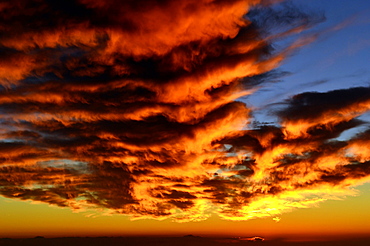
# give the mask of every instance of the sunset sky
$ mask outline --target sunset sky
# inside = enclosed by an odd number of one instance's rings
[[[370,0],[294,0],[290,1],[258,0],[64,0],[13,0],[0,2],[0,237],[119,236],[155,235],[252,236],[297,238],[344,237],[370,236],[370,68]]]

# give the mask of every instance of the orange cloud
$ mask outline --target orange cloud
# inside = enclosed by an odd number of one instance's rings
[[[278,218],[279,214],[355,193],[350,187],[368,181],[370,172],[368,162],[367,131],[347,141],[334,140],[344,131],[363,124],[355,118],[368,111],[369,88],[355,88],[324,93],[302,93],[283,103],[286,107],[276,113],[280,120],[275,126],[257,126],[253,129],[249,127],[254,110],[237,99],[255,92],[258,87],[291,51],[305,44],[309,38],[297,42],[279,51],[273,51],[270,46],[274,40],[305,29],[320,20],[297,11],[291,23],[281,19],[279,23],[268,24],[264,15],[266,1],[249,0],[215,1],[206,0],[162,1],[65,1],[61,2],[17,0],[1,5],[0,48],[1,78],[0,99],[1,135],[0,150],[0,194],[10,198],[38,201],[74,209],[105,208],[112,212],[130,215],[134,219],[146,218],[173,219],[180,222],[205,220],[213,213],[230,220],[244,220],[271,216]],[[273,29],[276,24],[283,25],[282,31],[274,34]],[[270,17],[280,13],[267,11]]]

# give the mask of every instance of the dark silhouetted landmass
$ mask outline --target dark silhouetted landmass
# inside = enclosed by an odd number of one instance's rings
[[[281,239],[281,240],[248,241],[237,238],[207,238],[189,235],[182,237],[100,237],[96,238],[90,237],[52,238],[46,238],[40,237],[25,239],[16,239],[4,238],[0,239],[0,246],[58,246],[96,246],[100,245],[109,246],[149,246],[147,245],[156,246],[223,246],[233,245],[236,246],[316,246],[343,246],[347,245],[356,246],[366,246],[370,245],[370,238],[366,238],[346,240],[340,240],[309,242],[292,242]]]

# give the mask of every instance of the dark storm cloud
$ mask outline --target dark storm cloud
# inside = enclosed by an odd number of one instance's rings
[[[289,107],[278,113],[279,116],[285,120],[291,120],[293,121],[301,119],[317,119],[328,113],[335,114],[345,114],[347,111],[352,109],[355,113],[358,110],[363,110],[363,107],[367,108],[367,105],[370,98],[370,88],[366,87],[355,87],[357,88],[342,89],[323,93],[313,92],[306,92],[295,96],[287,102]],[[365,104],[362,108],[362,104]]]

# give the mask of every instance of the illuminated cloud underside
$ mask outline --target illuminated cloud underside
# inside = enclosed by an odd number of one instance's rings
[[[0,194],[5,197],[37,201],[72,209],[103,208],[137,218],[174,219],[178,221],[193,221],[206,219],[213,213],[230,220],[245,220],[278,215],[296,208],[309,207],[327,199],[335,199],[356,193],[351,187],[367,182],[370,176],[370,129],[346,141],[335,140],[342,132],[364,124],[358,117],[370,110],[370,88],[354,88],[323,93],[302,93],[282,103],[283,107],[275,112],[280,121],[275,124],[248,128],[251,118],[252,109],[236,99],[255,92],[291,51],[308,41],[302,39],[279,51],[272,49],[272,41],[302,31],[319,21],[319,16],[311,17],[299,11],[287,21],[281,13],[265,6],[254,7],[261,1],[256,0],[110,1],[83,0],[77,1],[38,1],[15,0],[0,4],[0,112],[1,116],[0,169]],[[279,34],[273,32],[273,25],[278,25]]]

